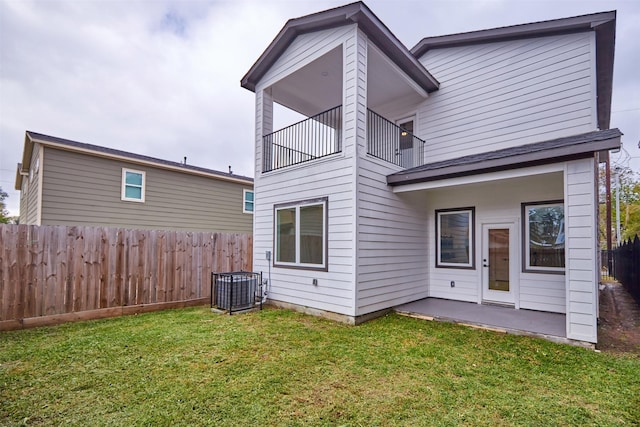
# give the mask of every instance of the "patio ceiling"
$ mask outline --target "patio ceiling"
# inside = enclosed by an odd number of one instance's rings
[[[309,117],[343,104],[343,58],[342,47],[337,47],[321,57],[284,78],[271,86],[271,94],[275,102]],[[368,107],[374,110],[380,106],[402,98],[404,102],[418,102],[428,96],[426,92],[374,46],[370,45],[368,51],[367,78],[368,82],[367,91],[367,97]]]

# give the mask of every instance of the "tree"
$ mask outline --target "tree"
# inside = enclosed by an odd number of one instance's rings
[[[628,201],[624,205],[622,204],[624,187],[621,186],[621,200],[620,204],[621,228],[622,241],[633,239],[636,235],[640,235],[640,181],[636,181],[630,185],[627,190],[629,194]]]
[[[616,200],[619,191],[620,205],[620,218],[621,242],[640,234],[640,176],[628,167],[613,167],[611,177],[612,177],[611,190],[612,218],[613,229],[612,233],[615,237],[616,221]],[[605,176],[604,169],[600,168],[600,242],[606,242],[606,212],[604,202],[605,198],[604,194]],[[618,190],[617,177],[619,176],[620,187]]]
[[[2,190],[1,186],[0,189],[0,223],[2,224],[6,224],[10,222],[9,212],[6,210],[6,206],[4,201],[8,196],[8,194]]]

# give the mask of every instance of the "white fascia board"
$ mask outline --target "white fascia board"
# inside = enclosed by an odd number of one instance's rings
[[[464,185],[493,181],[544,174],[564,171],[564,163],[553,164],[516,169],[459,177],[417,183],[404,185],[394,186],[393,193],[400,193]]]

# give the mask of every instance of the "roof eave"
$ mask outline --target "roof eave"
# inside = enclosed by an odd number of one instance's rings
[[[22,163],[18,163],[17,165],[16,172],[16,176],[15,180],[14,189],[20,191],[22,188],[23,175],[22,168]]]
[[[463,176],[477,175],[491,172],[516,169],[524,167],[543,165],[584,158],[592,157],[595,153],[620,148],[620,135],[610,138],[555,148],[548,149],[541,152],[530,152],[497,159],[484,160],[475,164],[466,164],[450,166],[437,169],[407,173],[400,172],[387,176],[387,185],[395,186],[453,178]]]
[[[28,173],[30,168],[31,162],[31,157],[33,152],[34,142],[32,139],[29,131],[25,131],[25,136],[23,148],[22,161],[17,164],[16,178],[14,186],[15,190],[21,190],[22,186],[22,177]]]
[[[500,41],[544,36],[554,34],[575,32],[589,30],[599,27],[609,22],[615,21],[616,11],[610,11],[572,17],[496,28],[432,37],[426,37],[421,40],[411,49],[411,53],[418,58],[431,49]]]
[[[148,156],[144,156],[113,149],[108,149],[116,153],[101,151],[98,148],[106,148],[64,139],[27,131],[25,141],[29,141],[31,150],[34,143],[38,143],[44,146],[62,150],[76,152],[103,158],[118,160],[134,164],[142,165],[193,175],[202,176],[223,181],[233,182],[250,186],[254,186],[254,179],[238,175],[227,175],[222,172],[210,170],[198,167],[194,168],[183,167],[173,162],[163,163],[162,159],[156,159]],[[79,144],[83,146],[79,147],[73,144]],[[25,154],[27,150],[27,145],[25,145]],[[22,170],[28,172],[28,168]],[[128,157],[130,156],[140,156],[138,157]]]
[[[427,92],[432,92],[438,89],[439,83],[363,2],[356,2],[344,6],[289,20],[270,44],[241,80],[242,87],[254,92],[258,83],[267,71],[284,52],[298,35],[310,32],[356,23],[369,38],[406,73]]]
[[[602,130],[609,129],[610,123],[612,92],[615,45],[616,21],[616,11],[610,12],[613,17],[601,23],[594,23],[594,29],[596,33],[596,68],[598,127]]]

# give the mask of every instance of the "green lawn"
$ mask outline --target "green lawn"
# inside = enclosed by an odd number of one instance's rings
[[[636,355],[616,356],[540,340],[391,315],[354,327],[284,310],[272,310],[233,316],[211,314],[207,308],[192,308],[13,332],[0,333],[0,425],[346,425],[350,426],[395,425],[638,425],[640,418],[640,358]]]

